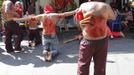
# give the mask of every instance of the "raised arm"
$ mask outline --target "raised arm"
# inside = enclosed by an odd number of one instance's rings
[[[28,17],[18,18],[13,18],[14,21],[25,21],[29,20],[33,18],[33,16],[26,16]]]
[[[41,18],[46,16],[46,14],[41,14],[37,15],[31,15],[26,17],[20,18],[13,18],[14,21],[21,21],[34,20],[40,20]]]
[[[64,17],[73,15],[77,12],[78,8],[77,9],[72,11],[61,13],[59,13],[59,16]]]

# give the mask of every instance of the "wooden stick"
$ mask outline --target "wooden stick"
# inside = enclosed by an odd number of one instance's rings
[[[69,39],[63,42],[64,44],[67,43],[77,40],[78,40],[78,37],[74,37],[74,38]]]
[[[67,43],[77,40],[81,40],[83,37],[80,33],[79,35],[75,35],[74,37],[75,38],[69,39],[63,42],[64,44]]]

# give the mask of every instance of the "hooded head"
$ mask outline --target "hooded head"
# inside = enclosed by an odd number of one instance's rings
[[[14,5],[10,0],[9,1],[7,0],[5,3],[5,12],[7,12],[9,10],[15,10]]]
[[[54,11],[51,5],[47,4],[44,6],[44,13],[48,14],[54,12]]]
[[[16,7],[23,8],[23,6],[21,2],[20,1],[16,1],[15,4]]]
[[[21,2],[20,1],[16,1],[15,4],[16,5],[17,4],[21,4]]]

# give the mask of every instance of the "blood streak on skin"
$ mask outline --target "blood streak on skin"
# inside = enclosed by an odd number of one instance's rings
[[[87,32],[89,36],[94,37],[100,37],[104,35],[105,35],[105,29],[103,25],[104,23],[103,24],[104,21],[103,20],[104,18],[100,16],[92,16],[90,19],[89,25],[87,27],[86,33]]]

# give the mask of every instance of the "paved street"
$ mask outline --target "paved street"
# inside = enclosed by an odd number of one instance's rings
[[[6,53],[4,47],[4,43],[0,42],[0,75],[76,75],[77,69],[78,50],[79,46],[79,41],[76,41],[65,44],[61,43],[64,41],[60,41],[60,50],[59,48],[60,53],[54,60],[53,62],[44,62],[41,56],[42,51],[42,47],[40,46],[34,49],[27,47],[27,40],[25,40],[22,42],[22,46],[24,50],[24,53],[14,53],[10,54]],[[134,75],[134,69],[133,71],[134,65],[134,34],[127,34],[125,38],[123,38],[109,39],[109,45],[107,63],[107,68],[106,75]],[[91,64],[91,68],[90,75],[93,75],[93,61]],[[63,38],[62,40],[64,40]]]

